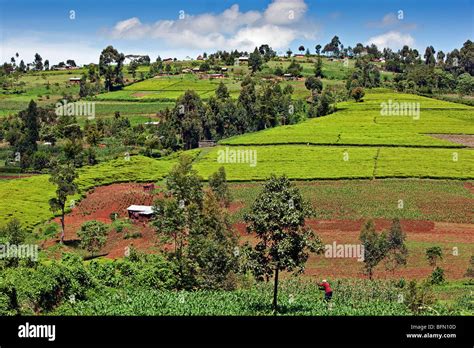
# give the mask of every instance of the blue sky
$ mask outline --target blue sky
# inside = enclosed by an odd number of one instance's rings
[[[0,0],[0,61],[8,60],[16,51],[25,62],[31,62],[36,51],[53,64],[71,58],[82,64],[97,61],[101,50],[110,43],[126,54],[148,54],[153,60],[158,56],[183,58],[187,56],[194,57],[204,51],[211,52],[219,48],[249,50],[259,44],[268,43],[278,51],[283,52],[290,48],[295,52],[301,44],[313,51],[317,42],[323,45],[337,34],[345,46],[353,46],[358,42],[375,43],[381,48],[385,46],[397,49],[405,43],[424,52],[426,45],[433,45],[435,49],[446,52],[459,47],[468,39],[473,40],[474,24],[473,12],[474,6],[471,0],[447,1],[406,0],[402,1],[374,0],[363,1],[339,0],[235,0],[111,1],[107,0],[27,1],[19,2]],[[70,10],[75,11],[75,19],[70,19]]]

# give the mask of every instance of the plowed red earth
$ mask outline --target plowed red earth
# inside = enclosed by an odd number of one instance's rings
[[[466,224],[411,220],[404,220],[400,222],[407,235],[407,242],[410,252],[407,266],[393,272],[385,270],[384,265],[379,265],[375,272],[375,278],[425,278],[432,272],[432,268],[428,264],[425,257],[425,251],[427,247],[437,245],[442,247],[444,254],[444,258],[439,264],[445,271],[446,276],[450,279],[457,279],[462,278],[468,266],[470,257],[474,254],[474,224]],[[127,213],[126,209],[130,204],[150,205],[157,196],[144,192],[143,184],[126,183],[100,187],[90,192],[66,217],[66,240],[73,240],[78,238],[76,232],[85,221],[96,220],[111,224],[110,214],[117,211],[121,217],[125,217]],[[309,257],[306,267],[305,275],[320,278],[328,278],[333,277],[344,278],[365,277],[362,273],[362,262],[358,262],[355,258],[327,258],[323,254]],[[360,231],[365,221],[361,220],[309,220],[307,222],[319,236],[324,244],[358,244]],[[107,258],[118,258],[123,257],[125,248],[131,244],[138,249],[147,252],[156,252],[156,237],[153,228],[142,222],[134,226],[139,229],[142,234],[141,238],[129,239],[123,239],[124,234],[113,231],[109,233],[107,243],[100,253],[108,253]],[[233,224],[240,237],[241,242],[249,242],[254,243],[255,239],[246,232],[245,223],[240,222]],[[375,224],[378,231],[386,230],[390,227],[391,221],[383,219],[376,219]],[[235,213],[243,207],[242,203],[234,201],[229,208],[230,213]],[[45,243],[46,247],[55,244],[56,240]],[[453,255],[453,249],[457,247],[458,255]],[[60,219],[54,219],[58,224]]]

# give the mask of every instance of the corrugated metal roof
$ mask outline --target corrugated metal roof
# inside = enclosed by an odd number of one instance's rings
[[[132,205],[127,208],[127,211],[137,212],[141,214],[148,215],[153,214],[153,206],[136,205]]]

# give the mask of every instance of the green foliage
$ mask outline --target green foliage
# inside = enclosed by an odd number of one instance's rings
[[[406,291],[406,298],[405,296],[406,303],[411,312],[416,315],[420,315],[424,312],[428,312],[431,310],[431,306],[435,303],[435,299],[431,288],[428,282],[424,282],[418,285],[415,280],[409,281],[408,287]]]
[[[218,171],[211,175],[208,180],[209,181],[209,185],[211,189],[215,195],[217,199],[227,207],[229,206],[232,199],[227,182],[225,168],[221,166]]]
[[[375,230],[375,226],[373,220],[368,220],[362,229],[359,237],[364,247],[364,271],[368,276],[372,280],[374,268],[386,257],[387,248],[388,249],[386,233],[384,232],[378,234]]]
[[[443,258],[443,255],[441,247],[437,246],[433,246],[435,247],[430,247],[426,249],[426,257],[430,266],[436,266],[436,263]]]
[[[364,98],[365,93],[364,89],[361,87],[356,87],[351,90],[351,97],[355,99],[356,102],[360,102],[363,101],[363,96]]]
[[[441,284],[445,282],[445,278],[444,271],[442,268],[438,267],[436,267],[433,271],[431,275],[430,281],[432,285],[437,285]]]
[[[278,275],[280,271],[296,272],[300,273],[304,271],[304,267],[310,252],[321,253],[323,249],[320,239],[311,229],[305,226],[305,218],[312,216],[312,211],[309,205],[303,200],[298,188],[292,186],[287,177],[277,177],[273,175],[265,184],[262,192],[258,195],[249,212],[244,218],[247,224],[248,233],[255,233],[258,241],[255,247],[253,256],[258,260],[258,268],[253,271],[257,278],[270,278],[274,273],[274,294],[273,309],[277,310]]]
[[[88,221],[83,224],[77,234],[81,241],[81,247],[89,251],[92,255],[99,250],[104,246],[107,239],[108,228],[106,224],[98,221],[92,220],[93,221]]]

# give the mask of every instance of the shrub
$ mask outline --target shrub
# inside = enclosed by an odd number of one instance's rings
[[[360,102],[363,101],[363,96],[364,98],[365,93],[364,89],[361,87],[357,87],[353,89],[352,89],[351,93],[351,97],[355,99],[356,102]]]
[[[430,280],[431,284],[435,285],[442,284],[445,280],[444,271],[442,268],[438,267],[436,267],[432,272]]]

